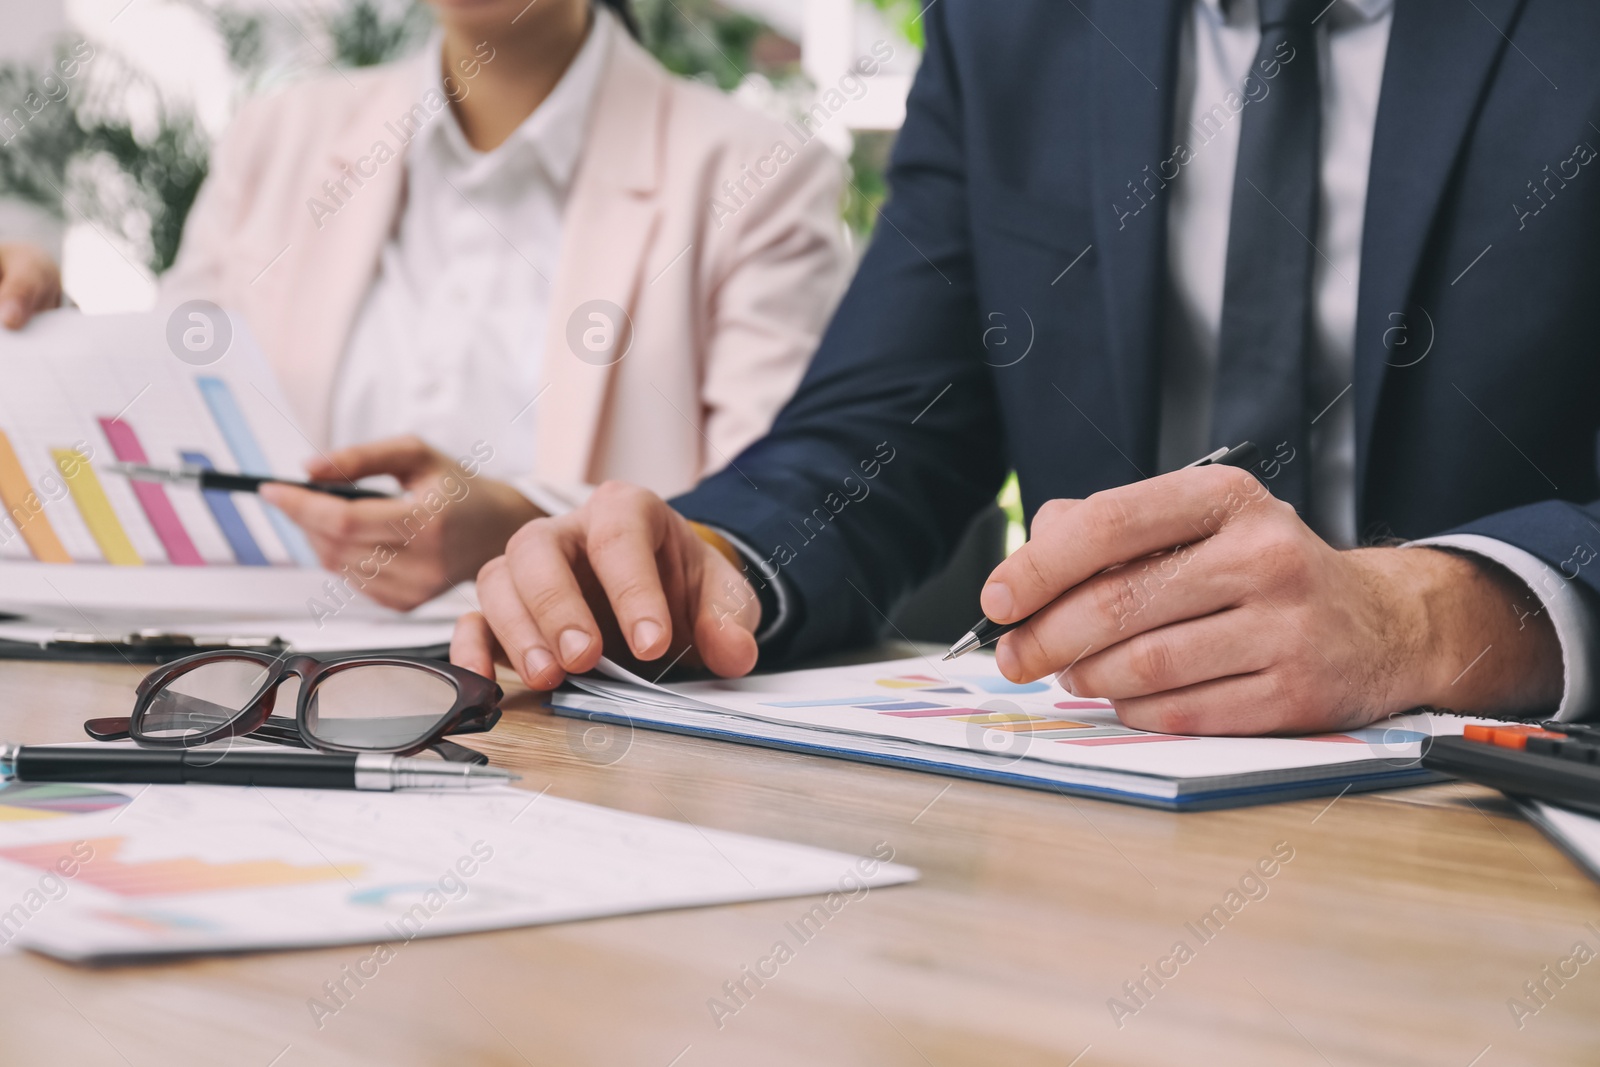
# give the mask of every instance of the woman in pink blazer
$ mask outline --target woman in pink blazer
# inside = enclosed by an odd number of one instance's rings
[[[163,304],[201,297],[243,314],[282,381],[301,429],[322,455],[308,472],[315,479],[393,475],[408,491],[405,500],[353,502],[276,485],[265,496],[304,528],[325,565],[380,602],[408,609],[473,576],[526,520],[571,507],[604,479],[625,480],[670,496],[723,466],[763,432],[797,383],[850,269],[837,213],[842,169],[821,144],[743,109],[715,90],[671,76],[633,40],[624,0],[432,0],[441,30],[417,58],[315,79],[244,107],[217,151],[173,268],[162,280]],[[53,265],[31,249],[0,245],[0,320],[11,326],[59,298]]]

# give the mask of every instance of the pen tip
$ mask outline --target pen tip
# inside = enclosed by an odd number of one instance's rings
[[[952,645],[944,657],[944,662],[957,658],[978,647],[982,643],[980,638],[974,633],[970,631]]]

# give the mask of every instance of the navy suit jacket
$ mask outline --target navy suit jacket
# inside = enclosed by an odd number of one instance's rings
[[[674,504],[684,515],[730,530],[763,556],[796,601],[791,624],[763,648],[763,666],[875,638],[892,603],[932,572],[1014,467],[1029,517],[1048,498],[1081,496],[1156,473],[1165,240],[1162,163],[1174,154],[1173,89],[1184,0],[942,0],[926,12],[927,48],[889,171],[891,194],[861,267],[796,394],[766,436]],[[1596,429],[1600,427],[1600,117],[1600,3],[1580,0],[1397,0],[1376,125],[1360,270],[1354,382],[1358,526],[1364,538],[1416,538],[1452,531],[1483,532],[1525,549],[1593,592],[1600,584]]]

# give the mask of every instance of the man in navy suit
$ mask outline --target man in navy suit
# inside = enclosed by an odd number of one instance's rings
[[[478,579],[484,613],[458,628],[455,658],[484,671],[498,653],[538,689],[593,666],[604,649],[662,663],[686,652],[726,676],[874,639],[892,603],[935,569],[1011,468],[1019,474],[1031,539],[990,576],[981,609],[1000,623],[1038,613],[997,645],[999,668],[1019,682],[1053,673],[1073,693],[1111,698],[1126,723],[1184,734],[1345,728],[1420,704],[1491,713],[1588,712],[1600,574],[1596,455],[1600,387],[1600,74],[1600,6],[1577,0],[1035,0],[945,0],[926,11],[927,48],[897,146],[878,233],[799,390],[767,436],[671,505],[629,486],[605,485],[577,512],[527,525]],[[1253,473],[1185,462],[1247,438],[1265,453]]]

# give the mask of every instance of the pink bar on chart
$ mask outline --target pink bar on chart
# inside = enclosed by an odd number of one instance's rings
[[[132,480],[131,484],[135,494],[172,563],[187,566],[201,566],[204,562],[182,524],[162,486],[155,483]],[[97,420],[119,462],[148,464],[148,457],[131,426],[121,420],[102,417]]]

